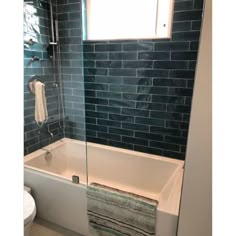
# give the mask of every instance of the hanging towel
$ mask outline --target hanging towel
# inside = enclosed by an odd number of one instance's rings
[[[45,85],[39,81],[35,81],[34,84],[35,100],[35,120],[39,126],[40,125],[41,125],[47,121],[48,117],[47,107],[45,93]]]
[[[148,199],[140,196],[115,189],[104,186],[96,183],[93,183],[88,186],[87,191],[87,211],[89,222],[89,228],[91,235],[96,236],[122,236],[126,235],[133,236],[155,236],[156,216],[156,209],[158,202],[154,200]]]

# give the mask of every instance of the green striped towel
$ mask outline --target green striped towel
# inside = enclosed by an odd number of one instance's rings
[[[93,183],[88,186],[87,191],[87,210],[89,222],[89,226],[91,235],[96,236],[122,236],[126,235],[131,236],[146,236],[155,235],[156,213],[157,201],[145,198],[140,196],[104,186],[96,183]]]

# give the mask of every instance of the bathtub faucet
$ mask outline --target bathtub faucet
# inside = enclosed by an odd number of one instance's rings
[[[48,125],[48,132],[52,139],[53,137],[54,136],[52,132],[50,130]]]
[[[49,131],[48,133],[50,134],[51,138],[53,138],[53,136],[54,136],[52,132]]]

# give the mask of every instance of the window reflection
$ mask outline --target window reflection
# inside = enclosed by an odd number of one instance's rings
[[[39,17],[35,14],[37,14],[37,10],[35,6],[31,5],[34,2],[25,2],[24,5],[24,45],[27,49],[32,44],[39,41],[38,36],[39,38],[40,33],[39,22]]]

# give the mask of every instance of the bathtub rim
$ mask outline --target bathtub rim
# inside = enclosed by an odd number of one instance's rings
[[[174,210],[170,210],[166,204],[169,200],[169,198],[163,198],[162,196],[171,189],[174,188],[176,189],[175,192],[181,196],[181,187],[177,189],[174,185],[174,181],[176,177],[183,170],[184,166],[184,161],[170,158],[162,156],[146,153],[139,152],[115,147],[99,144],[88,142],[76,140],[68,138],[63,138],[55,142],[33,152],[29,154],[24,157],[24,168],[38,172],[40,174],[45,174],[49,176],[52,176],[57,179],[66,181],[73,184],[72,180],[62,175],[61,175],[28,165],[26,163],[31,160],[38,157],[40,155],[45,155],[49,151],[62,145],[66,143],[76,143],[80,145],[84,145],[86,149],[88,145],[88,147],[93,147],[110,151],[121,152],[121,153],[157,160],[163,162],[168,162],[177,165],[175,170],[166,183],[163,187],[162,191],[160,193],[160,197],[158,200],[159,204],[157,205],[158,210],[174,215],[178,215],[179,208],[179,204],[180,203],[176,202],[176,206]],[[86,182],[80,181],[79,186],[80,184],[86,187],[90,183]],[[86,171],[87,173],[87,168]]]

